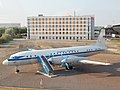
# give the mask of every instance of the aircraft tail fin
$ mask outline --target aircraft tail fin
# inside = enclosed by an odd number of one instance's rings
[[[98,46],[104,49],[106,49],[107,48],[105,44],[105,38],[103,37],[105,32],[105,29],[101,29],[100,36],[99,34],[98,39],[96,43],[96,46]]]

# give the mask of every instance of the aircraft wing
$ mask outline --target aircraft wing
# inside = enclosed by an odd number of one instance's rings
[[[88,64],[101,65],[112,65],[109,63],[99,62],[95,61],[87,60],[79,60],[80,63]]]
[[[89,64],[98,65],[112,65],[110,63],[102,62],[94,61],[90,60],[86,57],[82,57],[74,56],[71,58],[75,57],[73,58],[77,58],[78,62],[85,64]]]

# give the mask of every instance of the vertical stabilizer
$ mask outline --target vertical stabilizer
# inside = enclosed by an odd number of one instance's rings
[[[105,40],[105,38],[103,37],[105,34],[105,29],[101,29],[100,36],[99,34],[98,39],[96,43],[96,46],[98,46],[104,49],[106,49]]]

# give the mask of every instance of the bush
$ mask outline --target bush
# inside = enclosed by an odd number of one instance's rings
[[[10,41],[11,40],[13,40],[12,36],[7,34],[3,34],[1,38],[0,39],[0,43],[6,43]]]
[[[5,28],[0,28],[0,38],[4,32],[5,34]]]
[[[0,38],[0,44],[4,43],[4,39],[2,38]]]
[[[16,36],[15,34],[15,38],[22,38],[22,35],[21,34],[17,34]]]
[[[14,37],[15,35],[14,30],[11,28],[9,28],[5,30],[5,34],[7,35],[11,35],[11,37]]]

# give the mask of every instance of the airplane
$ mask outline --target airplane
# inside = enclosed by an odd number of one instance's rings
[[[67,69],[65,70],[69,70],[73,69],[73,65],[76,63],[94,64],[97,65],[110,65],[112,64],[108,63],[93,61],[90,60],[86,57],[89,56],[94,55],[103,51],[107,49],[106,45],[105,44],[105,40],[103,36],[103,32],[101,29],[101,32],[95,45],[91,46],[84,46],[68,47],[64,48],[48,49],[42,50],[28,49],[28,51],[22,51],[14,54],[9,57],[10,58],[5,60],[1,63],[4,65],[12,66],[16,66],[16,71],[17,73],[21,71],[18,68],[18,66],[23,65],[31,64],[35,64],[37,63],[42,65],[43,69],[44,69],[46,74],[51,75],[51,74],[55,74],[53,67],[53,65],[61,65],[59,66],[64,67]]]

